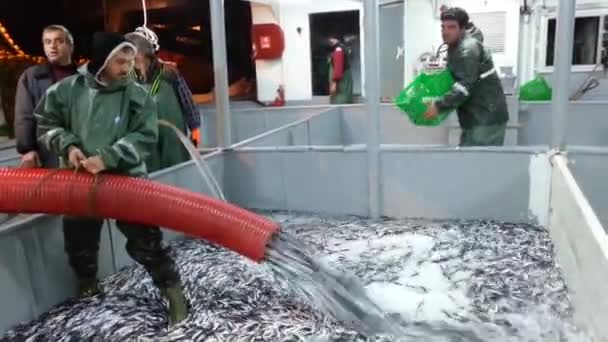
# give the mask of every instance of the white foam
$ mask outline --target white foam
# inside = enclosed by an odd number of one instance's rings
[[[424,321],[443,321],[447,319],[446,312],[455,313],[466,316],[466,311],[470,304],[464,288],[451,288],[449,280],[442,275],[439,265],[430,263],[425,263],[419,266],[414,263],[410,263],[403,272],[397,284],[381,283],[372,283],[366,288],[370,296],[381,308],[390,313],[398,313],[411,320]]]
[[[395,283],[381,282],[370,283],[366,288],[369,295],[380,307],[388,313],[398,313],[408,320],[429,321],[444,321],[448,318],[444,312],[466,315],[466,309],[470,305],[464,287],[454,288],[451,281],[444,276],[439,264],[431,262],[432,251],[435,241],[433,237],[417,234],[402,234],[361,241],[346,241],[338,239],[332,239],[328,241],[328,248],[335,252],[323,258],[330,263],[340,258],[352,262],[356,262],[365,256],[371,254],[380,263],[396,261],[407,255],[402,269],[398,275],[398,279]],[[470,273],[462,272],[459,276],[460,280],[470,278]]]
[[[413,314],[421,304],[424,296],[421,295],[415,291],[399,285],[388,283],[383,283],[379,282],[370,284],[366,289],[371,299],[375,301],[382,309],[389,313],[397,313],[402,314],[408,317],[413,317]]]

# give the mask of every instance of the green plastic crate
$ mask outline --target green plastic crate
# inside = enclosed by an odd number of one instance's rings
[[[430,120],[423,117],[427,107],[426,103],[441,97],[444,95],[453,87],[454,81],[450,71],[445,69],[439,71],[430,73],[422,73],[407,87],[403,90],[395,100],[395,104],[402,112],[406,113],[413,124],[421,126],[436,126],[442,123],[451,111],[441,113],[435,118]]]

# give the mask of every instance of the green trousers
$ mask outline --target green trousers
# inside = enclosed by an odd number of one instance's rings
[[[470,128],[463,128],[460,139],[460,146],[502,146],[504,143],[506,128],[506,124],[497,125],[477,126]]]
[[[127,239],[126,248],[129,255],[137,262],[145,267],[158,288],[167,288],[179,284],[179,278],[173,261],[161,245],[162,233],[159,228],[123,222],[117,222],[117,226]],[[80,279],[88,279],[96,277],[98,269],[98,257],[101,229],[104,221],[96,219],[69,217],[63,217],[63,223],[65,250],[68,256],[70,265]]]
[[[352,71],[349,69],[344,72],[343,78],[337,82],[336,88],[336,94],[330,97],[330,104],[350,104],[354,103]],[[333,71],[330,67],[330,75],[333,75]]]

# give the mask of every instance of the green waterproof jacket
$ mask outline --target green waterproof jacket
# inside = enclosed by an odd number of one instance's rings
[[[455,83],[451,91],[435,103],[441,112],[448,111],[456,109],[461,127],[467,129],[479,126],[497,125],[506,123],[508,119],[508,111],[504,92],[489,51],[484,48],[481,42],[467,34],[461,40],[458,44],[448,48],[447,68],[452,72]]]
[[[63,166],[68,167],[68,150],[70,146],[79,147],[87,157],[100,156],[105,164],[107,172],[135,176],[147,176],[145,160],[154,148],[158,138],[158,120],[155,104],[145,89],[130,79],[116,82],[108,86],[101,86],[87,70],[86,65],[79,69],[79,74],[67,78],[51,86],[34,111],[38,122],[37,133],[38,141],[61,157]]]
[[[169,70],[159,63],[155,63],[150,71],[150,82],[143,83],[134,71],[131,76],[149,92],[157,109],[158,118],[166,121],[172,124],[180,130],[185,135],[189,134],[183,110],[173,85],[178,75],[173,71]],[[171,128],[164,126],[160,126],[158,140],[156,146],[151,150],[151,154],[146,158],[146,164],[149,172],[153,172],[173,166],[190,160],[190,155],[176,134]]]

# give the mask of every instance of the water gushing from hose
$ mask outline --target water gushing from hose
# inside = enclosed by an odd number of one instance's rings
[[[206,162],[186,135],[174,125],[167,121],[160,119],[159,121],[159,125],[171,128],[175,133],[189,153],[191,157],[198,169],[204,181],[205,181],[215,197],[220,199],[226,202],[225,196],[217,181],[214,177]]]
[[[280,231],[272,238],[266,253],[266,263],[270,268],[275,276],[287,282],[294,292],[310,301],[315,307],[337,319],[345,325],[369,337],[376,335],[391,335],[398,341],[443,341],[450,340],[478,342],[491,341],[508,341],[503,333],[479,322],[466,326],[456,325],[445,322],[436,323],[428,322],[405,322],[389,316],[369,297],[363,284],[353,275],[339,271],[323,263],[297,238],[284,231]]]

